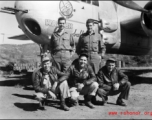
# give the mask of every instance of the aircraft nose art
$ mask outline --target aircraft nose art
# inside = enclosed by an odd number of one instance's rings
[[[37,36],[41,35],[41,28],[39,24],[36,20],[29,18],[28,18],[24,20],[24,25],[27,30],[32,34],[36,35]]]

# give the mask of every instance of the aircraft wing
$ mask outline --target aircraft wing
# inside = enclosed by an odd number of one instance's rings
[[[24,34],[20,34],[22,35],[11,36],[13,37],[7,37],[10,39],[23,40],[31,40]]]

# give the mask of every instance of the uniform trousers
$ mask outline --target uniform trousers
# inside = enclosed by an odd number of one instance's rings
[[[68,85],[66,80],[61,83],[56,85],[56,87],[55,91],[52,92],[57,96],[60,92],[60,97],[64,99],[67,98],[69,98],[71,96],[70,93]],[[35,93],[36,98],[39,102],[40,101],[44,99],[50,98],[52,97],[48,95],[50,94],[45,94],[41,92],[36,92],[38,93]]]
[[[121,98],[128,100],[129,94],[131,83],[129,82],[124,83],[126,84],[120,85],[119,89],[114,91],[112,85],[111,86],[109,85],[105,85],[105,84],[101,87],[98,89],[97,94],[98,95],[102,98],[105,98],[106,96],[110,96],[119,94],[120,93],[119,97],[117,98],[123,99]]]
[[[78,87],[71,87],[70,90],[71,98],[75,100],[76,99],[80,96],[78,95],[90,95],[95,96],[99,85],[98,84],[97,82],[94,82],[89,85],[86,85],[80,84],[81,88],[78,92],[77,88],[78,90]]]
[[[56,66],[60,71],[64,72],[68,69],[72,62],[71,59],[71,52],[66,50],[62,50],[57,52],[53,55],[53,57],[55,61],[53,62],[53,66]]]
[[[93,71],[94,69],[95,74],[97,74],[101,66],[100,66],[102,61],[101,60],[101,56],[96,52],[89,52],[91,53],[87,53],[89,54],[89,58],[88,59],[89,63],[92,67]]]

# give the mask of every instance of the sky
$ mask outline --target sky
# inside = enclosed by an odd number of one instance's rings
[[[19,40],[8,39],[8,37],[14,36],[18,35],[23,34],[22,30],[18,28],[18,25],[15,15],[14,15],[3,13],[0,12],[0,44],[20,44],[33,43],[31,40],[27,41],[23,41]],[[5,7],[14,7],[14,5],[15,1],[0,1],[0,8]],[[141,4],[142,8],[143,6],[144,1],[140,1],[141,2],[138,2],[140,6]]]
[[[22,34],[24,34],[21,29],[18,28],[18,25],[15,15],[14,15],[3,13],[0,12],[0,44],[20,44],[33,43],[33,41],[29,40],[30,41],[25,41],[10,39],[7,38],[13,36],[14,36]],[[0,10],[3,7],[14,7],[14,5],[15,1],[0,1]]]

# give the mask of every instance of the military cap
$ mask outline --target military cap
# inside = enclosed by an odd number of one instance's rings
[[[50,58],[47,56],[46,56],[42,58],[42,62],[49,61],[50,61]]]
[[[86,22],[86,24],[91,23],[95,24],[94,23],[94,20],[92,19],[88,19]]]
[[[116,59],[113,57],[111,57],[106,60],[109,61],[116,62]]]

